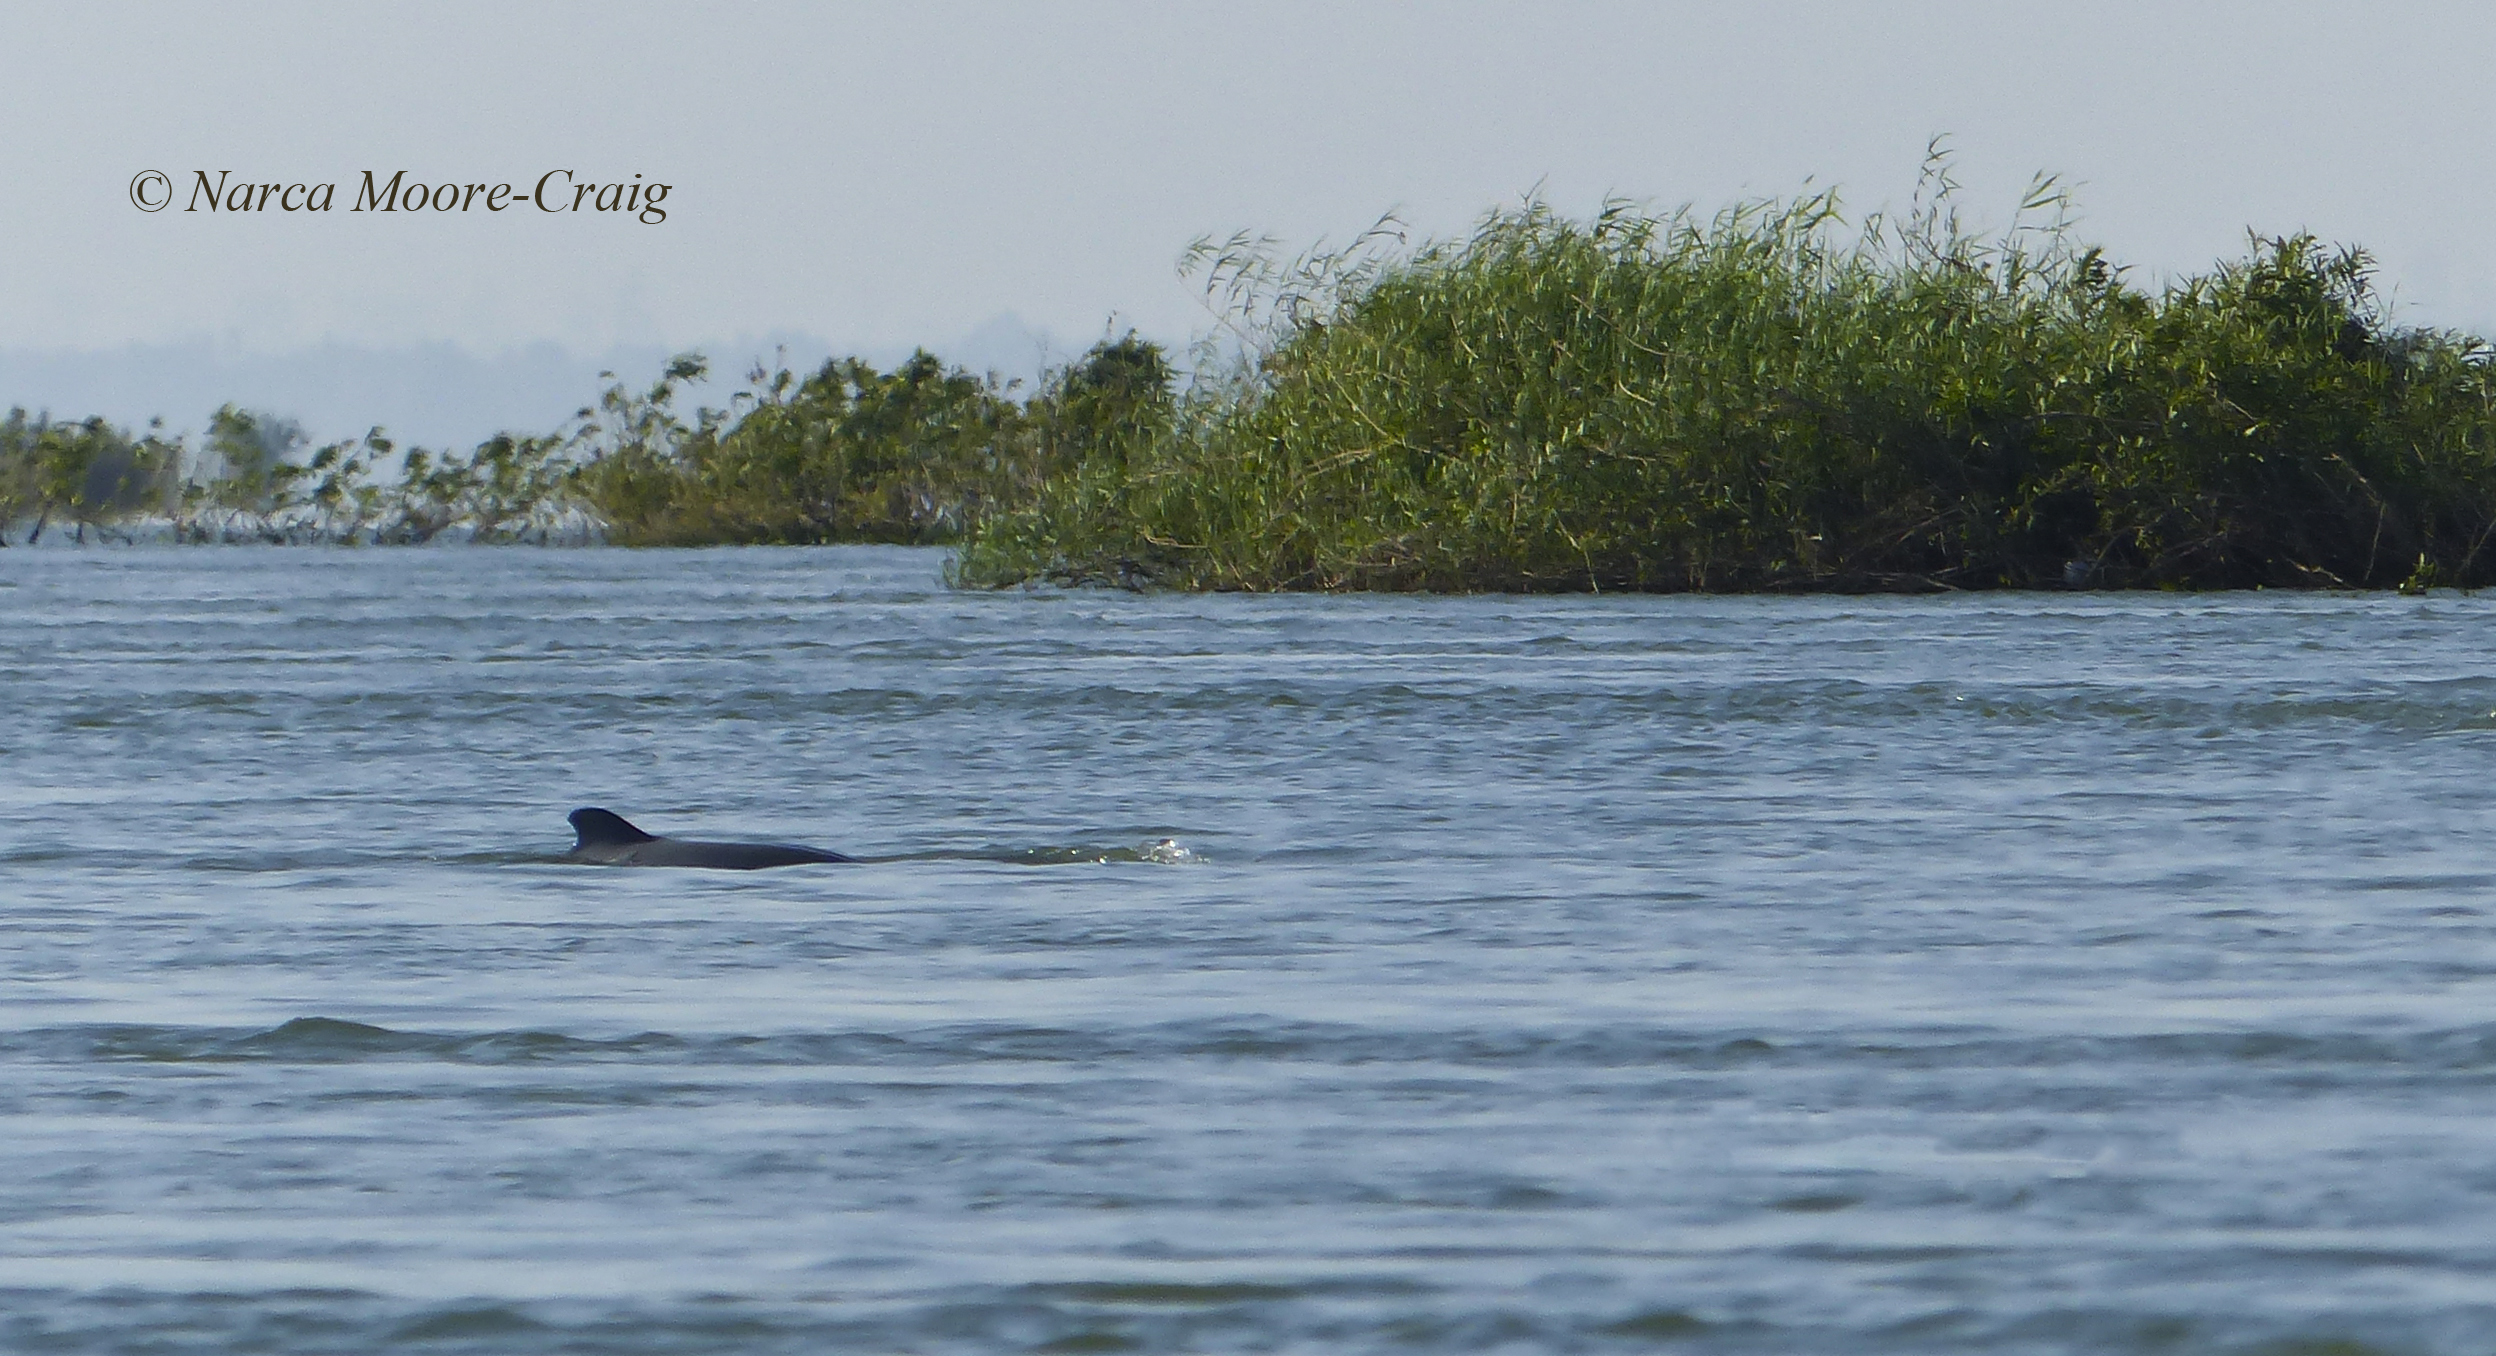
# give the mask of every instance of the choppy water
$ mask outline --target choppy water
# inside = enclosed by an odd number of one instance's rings
[[[931,552],[0,551],[0,1350],[55,1352],[748,1352],[899,1351],[2486,1352],[2496,1339],[2496,857],[2490,846],[2496,602],[2472,598],[2014,596],[1940,599],[1226,598],[947,594]],[[575,804],[606,804],[664,832],[814,842],[868,861],[743,875],[560,864]]]

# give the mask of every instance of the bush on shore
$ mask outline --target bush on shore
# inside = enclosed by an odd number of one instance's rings
[[[1129,334],[1050,374],[1029,400],[922,352],[888,372],[857,358],[835,358],[809,377],[758,368],[727,410],[678,411],[682,389],[708,371],[700,354],[679,355],[646,390],[617,383],[552,435],[498,435],[465,454],[400,448],[381,431],[313,449],[292,421],[228,406],[216,413],[198,446],[153,429],[137,437],[100,419],[64,424],[14,410],[0,426],[0,546],[14,530],[31,544],[51,531],[116,540],[148,528],[182,542],[413,544],[452,538],[481,542],[668,544],[955,541],[980,516],[1027,500],[1048,477],[1158,434],[1171,399],[1172,370],[1159,347]]]
[[[2089,585],[2206,587],[2485,584],[2496,572],[2496,371],[2477,337],[2391,326],[2363,255],[2299,236],[2257,241],[2248,257],[2148,292],[2062,227],[2060,192],[2041,180],[2011,234],[1979,241],[1959,228],[1943,178],[1910,215],[1846,230],[1831,195],[1738,207],[1710,219],[1616,208],[1580,223],[1535,206],[1490,216],[1469,239],[1276,259],[1241,241],[1203,252],[1248,344],[1233,371],[1192,388],[1163,434],[1051,477],[1026,504],[976,523],[957,566],[961,583],[1143,581],[1191,589],[1650,590],[1871,590]]]

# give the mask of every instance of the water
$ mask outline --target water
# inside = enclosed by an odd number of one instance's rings
[[[2459,597],[1291,598],[948,594],[926,551],[199,550],[0,551],[0,1350],[54,1352],[1592,1351],[1791,1352],[2483,1352],[2496,1345],[2496,860],[2486,829],[2496,706],[2496,601]],[[866,862],[745,874],[567,866],[567,810],[605,804],[665,833],[806,841]]]

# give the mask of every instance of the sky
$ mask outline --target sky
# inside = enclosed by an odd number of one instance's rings
[[[548,431],[593,396],[602,367],[647,382],[668,352],[699,348],[730,374],[783,350],[798,364],[853,350],[888,362],[923,344],[951,360],[1025,377],[1127,328],[1180,347],[1212,321],[1177,260],[1191,240],[1246,230],[1297,248],[1347,239],[1392,210],[1419,236],[1449,235],[1531,193],[1574,215],[1619,196],[1666,209],[1835,187],[1857,213],[1906,201],[1931,138],[1948,137],[1969,216],[1999,225],[2035,172],[2057,173],[2077,191],[2081,232],[2148,284],[2243,254],[2248,233],[2308,232],[2370,249],[2406,323],[2496,332],[2495,4],[1880,3],[1184,4],[462,4],[21,5],[0,10],[0,404],[196,429],[226,399],[296,417],[323,438],[382,424],[405,440],[466,444],[505,428]],[[623,211],[349,211],[366,171],[411,182],[509,185],[668,184],[662,221]],[[199,171],[231,182],[337,185],[330,212],[209,210],[194,194]],[[133,205],[134,180],[154,170],[174,200],[160,212]]]

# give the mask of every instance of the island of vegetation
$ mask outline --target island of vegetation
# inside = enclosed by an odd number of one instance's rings
[[[919,354],[890,371],[847,357],[806,375],[760,367],[728,409],[678,410],[680,389],[706,371],[697,354],[676,358],[649,388],[615,384],[563,428],[450,453],[396,447],[383,433],[311,449],[287,421],[227,407],[199,441],[14,412],[0,428],[0,537],[128,538],[146,524],[183,542],[924,543],[954,545],[953,581],[978,588],[1038,582],[1220,590],[1709,591],[2482,586],[2496,570],[2496,354],[2476,335],[2394,325],[2365,253],[2300,235],[2253,239],[2246,256],[2151,289],[2072,235],[2057,186],[2041,179],[2010,231],[1981,238],[1961,228],[1942,164],[1908,213],[1849,223],[1830,194],[1742,205],[1712,216],[1615,206],[1582,220],[1534,204],[1489,215],[1465,238],[1410,243],[1388,222],[1348,247],[1285,258],[1260,241],[1200,242],[1190,257],[1221,320],[1183,384],[1164,350],[1132,335],[1104,341],[1026,391]]]

